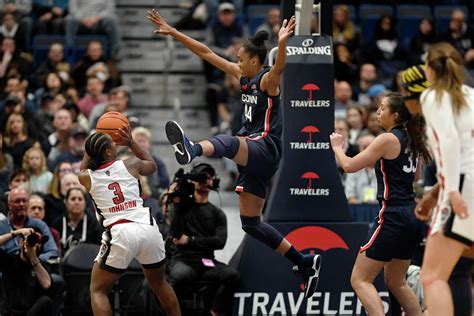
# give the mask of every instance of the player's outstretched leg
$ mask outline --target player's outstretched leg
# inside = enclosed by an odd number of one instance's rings
[[[310,298],[314,293],[317,287],[319,279],[319,274],[320,272],[322,259],[320,255],[314,254],[309,254],[304,255],[299,265],[293,267],[293,270],[298,272],[302,276],[304,280],[304,284],[305,298]]]
[[[184,165],[188,164],[198,155],[196,147],[196,145],[192,142],[185,136],[184,132],[178,123],[174,121],[168,121],[165,128],[167,137],[169,142],[174,148],[175,152],[175,156],[179,164]]]

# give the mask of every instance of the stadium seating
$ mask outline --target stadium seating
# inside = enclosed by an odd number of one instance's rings
[[[449,23],[452,11],[455,9],[460,9],[466,14],[466,18],[470,17],[469,16],[469,13],[467,7],[463,5],[438,5],[433,7],[433,16],[437,22],[437,26],[438,32],[444,33],[449,27]]]
[[[362,4],[361,4],[359,8],[359,18],[362,25],[361,30],[361,34],[362,32],[364,38],[364,42],[367,43],[371,41],[374,34],[375,27],[378,20],[382,15],[393,15],[393,7],[389,5]]]
[[[427,5],[400,5],[396,7],[396,15],[398,19],[398,23],[399,37],[402,44],[407,49],[411,38],[417,33],[420,20],[424,17],[431,17],[431,7]]]

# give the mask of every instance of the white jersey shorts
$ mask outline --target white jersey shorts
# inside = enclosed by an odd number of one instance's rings
[[[468,217],[465,219],[461,219],[456,215],[452,211],[449,195],[441,190],[439,195],[438,204],[434,210],[431,226],[430,234],[434,234],[438,232],[444,233],[448,237],[452,238],[461,242],[470,247],[474,241],[474,174],[465,174],[461,176],[461,194],[468,207]]]
[[[136,258],[143,268],[150,269],[161,267],[165,262],[166,257],[163,238],[155,221],[153,219],[153,225],[141,223],[131,222],[119,223],[106,230],[102,235],[102,240],[99,252],[95,259],[99,264],[101,268],[107,271],[120,274],[124,272],[128,267],[131,261]]]

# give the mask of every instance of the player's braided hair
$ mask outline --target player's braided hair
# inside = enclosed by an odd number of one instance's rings
[[[431,159],[431,155],[426,145],[425,122],[423,118],[420,114],[411,115],[405,105],[405,99],[400,93],[389,93],[386,97],[388,101],[388,105],[392,113],[398,113],[399,117],[396,123],[406,127],[408,136],[408,147],[412,155],[419,158],[428,163]]]
[[[109,138],[103,133],[92,133],[86,140],[85,145],[85,149],[86,153],[91,157],[88,163],[87,168],[94,170],[98,169],[103,163],[105,150],[109,147]]]
[[[253,37],[248,39],[244,44],[243,46],[245,51],[249,54],[250,57],[255,57],[253,56],[257,55],[261,64],[263,64],[265,61],[267,53],[267,49],[264,42],[269,38],[269,34],[265,31],[261,30],[256,33]]]

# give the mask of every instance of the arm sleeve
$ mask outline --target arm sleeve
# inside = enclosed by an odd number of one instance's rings
[[[216,218],[215,221],[215,235],[208,237],[196,237],[193,244],[201,248],[205,248],[211,250],[223,249],[225,245],[227,237],[227,222],[226,217],[224,212],[216,207],[214,213]]]
[[[451,102],[447,93],[443,91],[441,102],[437,102],[434,91],[431,91],[431,93],[427,94],[425,100],[426,104],[431,104],[429,107],[428,123],[434,132],[435,138],[438,145],[439,152],[437,154],[439,160],[438,163],[441,167],[442,184],[448,193],[459,190],[460,171],[461,149],[460,136],[455,125],[455,119]]]

